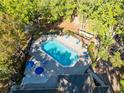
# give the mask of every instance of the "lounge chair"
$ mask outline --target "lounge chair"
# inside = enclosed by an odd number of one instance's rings
[[[90,53],[86,52],[83,52],[84,55],[88,55]]]
[[[69,35],[65,35],[65,39],[69,38]]]
[[[76,42],[76,44],[79,44],[80,42],[79,38]]]
[[[89,53],[87,52],[83,52],[83,57],[84,59],[88,59],[89,57]]]

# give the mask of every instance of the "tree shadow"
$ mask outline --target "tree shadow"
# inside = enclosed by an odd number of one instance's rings
[[[85,74],[83,75],[59,75],[58,78],[58,83],[59,81],[58,85],[58,89],[64,92],[65,93],[91,93],[93,90],[95,86],[95,85],[91,77],[89,76],[91,75]]]
[[[65,66],[71,65],[71,64],[74,60],[74,58],[71,58],[72,54],[68,51],[64,51],[60,50],[59,49],[55,47],[51,48],[48,50],[45,49],[43,45],[42,48],[42,49],[46,52],[52,57],[60,63]]]

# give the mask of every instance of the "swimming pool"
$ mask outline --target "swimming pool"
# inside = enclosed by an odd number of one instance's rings
[[[68,67],[73,66],[74,66],[78,60],[78,54],[77,53],[73,51],[69,48],[65,46],[59,42],[55,40],[49,40],[41,44],[41,47],[43,51],[44,51],[53,58],[55,59],[53,60],[55,60],[63,66],[70,66]]]

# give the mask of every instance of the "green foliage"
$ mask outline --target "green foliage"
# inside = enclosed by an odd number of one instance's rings
[[[122,80],[120,81],[121,85],[121,93],[124,93],[124,80]]]
[[[115,28],[115,33],[118,34],[124,34],[124,16],[123,18],[124,14],[124,11],[121,16],[116,19],[118,20],[116,25]]]
[[[94,6],[93,3],[94,2],[96,1],[92,0],[85,0],[87,1],[83,0],[78,0],[77,5],[77,11],[78,13],[81,18],[81,20],[85,20],[90,17],[93,11]]]
[[[98,5],[99,4],[95,3],[94,4],[95,11],[93,12],[92,13],[91,18],[93,19],[97,19],[98,20],[103,24],[108,26],[108,27],[112,26],[117,23],[117,22],[116,18],[123,13],[123,11],[121,7],[122,7],[122,3],[120,1],[112,0],[111,1],[107,1],[103,2]],[[95,2],[100,1],[98,0]]]
[[[58,21],[62,18],[68,19],[69,18],[70,20],[72,13],[73,15],[73,11],[75,10],[76,5],[74,0],[44,0],[46,1],[42,0],[35,0],[36,4],[36,9],[37,13],[39,13],[42,20],[48,23],[53,23]]]
[[[22,23],[24,24],[28,24],[31,19],[30,19],[32,15],[33,17],[33,4],[31,0],[4,0],[4,2],[2,2],[2,4],[4,8],[4,12],[8,14],[13,15],[15,18],[16,19]]]
[[[123,25],[124,21],[123,23],[124,9],[123,4],[123,0],[105,0],[107,1],[101,0],[89,0],[85,1],[83,0],[79,0],[78,5],[78,12],[81,16],[79,17],[82,17],[82,20],[91,20],[92,24],[91,23],[90,31],[94,32],[95,35],[99,37],[100,41],[99,51],[98,52],[98,56],[107,61],[108,61],[109,57],[110,57],[108,52],[108,48],[111,44],[115,42],[115,40],[113,38],[113,33],[123,33],[124,30]],[[120,65],[122,65],[121,63]]]
[[[98,51],[98,56],[102,59],[108,61],[109,57],[109,52],[108,54],[107,48],[102,48],[104,47],[100,48],[99,53]]]
[[[118,52],[117,52],[114,54],[115,55],[111,57],[110,60],[114,67],[122,67],[124,65],[124,61],[122,61],[120,57],[120,53]]]
[[[91,59],[93,63],[96,61],[96,55],[97,51],[96,51],[94,42],[91,42],[89,46],[88,47],[88,51]]]
[[[94,31],[94,35],[98,36],[100,41],[99,44],[99,50],[97,55],[104,60],[106,60],[106,62],[109,58],[108,48],[111,44],[115,42],[115,41],[112,36],[112,32],[110,32],[108,27],[104,25],[100,22],[100,21],[96,20],[91,21],[93,22],[93,24],[91,28],[90,28],[93,33]]]
[[[13,17],[6,14],[0,12],[0,20],[1,18],[0,23],[0,78],[1,76],[0,80],[4,80],[9,79],[12,74],[14,74],[14,70],[13,65],[14,61],[16,58],[15,56],[13,59],[13,55],[17,53],[17,51],[21,51],[17,49],[21,48],[20,49],[26,44],[26,39],[25,35],[21,30],[18,24],[17,22],[16,24],[16,20],[15,22]]]

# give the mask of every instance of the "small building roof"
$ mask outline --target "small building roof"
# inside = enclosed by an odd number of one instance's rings
[[[100,87],[96,87],[93,91],[92,93],[113,93],[108,86],[102,87],[98,86]]]
[[[58,78],[58,90],[59,90],[63,93],[91,93],[91,90],[92,92],[95,86],[95,84],[91,76],[89,75],[91,74],[84,74],[82,75],[59,75]]]
[[[29,87],[31,88],[19,89],[13,90],[12,93],[113,93],[113,92],[110,87],[109,85],[101,86],[96,86],[94,82],[93,78],[89,73],[85,73],[81,75],[75,74],[77,75],[67,75],[69,74],[63,75],[58,75],[57,87],[55,88],[39,88],[38,89],[39,85],[37,85],[38,87],[33,88]]]
[[[18,90],[11,92],[14,93],[58,93],[57,90],[53,89],[48,89],[46,90]]]

